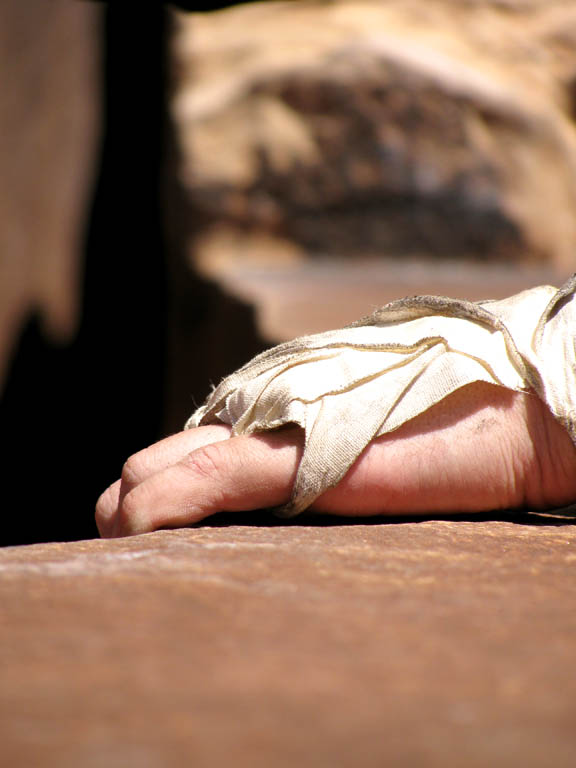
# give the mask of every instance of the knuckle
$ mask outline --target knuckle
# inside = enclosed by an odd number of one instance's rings
[[[225,472],[229,465],[229,460],[226,460],[223,452],[221,443],[212,443],[197,449],[186,456],[182,462],[184,466],[198,478],[204,480],[213,480],[219,477]]]
[[[122,483],[130,487],[137,485],[140,481],[144,470],[143,463],[138,453],[127,459],[123,466],[121,476]]]
[[[222,450],[220,442],[204,446],[187,455],[182,463],[197,489],[201,494],[201,502],[197,497],[196,501],[205,513],[226,511],[230,508],[231,498],[228,480],[232,471],[229,453]]]

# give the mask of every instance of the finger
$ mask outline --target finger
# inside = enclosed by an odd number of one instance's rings
[[[98,530],[101,537],[105,537],[109,536],[113,526],[114,517],[118,508],[121,482],[119,479],[109,487],[100,497],[96,505],[95,519]]]
[[[106,535],[123,536],[152,531],[164,527],[174,527],[192,524],[215,512],[249,510],[282,504],[289,498],[302,452],[303,432],[295,428],[261,435],[235,437],[228,440],[208,444],[194,450],[177,463],[152,475],[128,492],[119,505],[113,527]]]
[[[152,475],[169,467],[182,459],[191,452],[206,445],[228,439],[231,433],[231,428],[226,424],[202,427],[183,431],[166,438],[133,455],[125,462],[121,477],[120,500],[135,487]]]
[[[150,476],[164,469],[180,460],[192,451],[209,443],[227,439],[232,431],[228,425],[214,425],[184,431],[166,438],[131,456],[124,465],[121,479],[112,484],[100,497],[96,506],[96,523],[101,536],[109,536],[120,503],[127,493]]]

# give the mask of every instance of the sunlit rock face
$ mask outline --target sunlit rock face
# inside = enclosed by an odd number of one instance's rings
[[[199,263],[216,268],[227,259],[258,258],[260,251],[286,261],[308,256],[399,256],[470,257],[552,263],[565,271],[576,259],[576,7],[561,0],[337,0],[330,2],[295,1],[250,4],[215,13],[181,16],[175,43],[177,82],[173,108],[180,128],[184,180],[201,224]]]
[[[221,768],[320,768],[379,768],[383,766],[571,768],[576,764],[576,624],[574,620],[576,527],[568,520],[529,514],[465,520],[308,520],[296,525],[277,524],[265,513],[256,520],[239,514],[217,524],[114,540],[48,544],[0,549],[0,673],[0,731],[3,766],[54,768]]]

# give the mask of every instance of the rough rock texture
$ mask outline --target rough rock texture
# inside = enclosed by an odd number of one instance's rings
[[[234,259],[296,261],[302,254],[360,256],[417,254],[548,261],[565,268],[576,263],[576,7],[565,0],[336,0],[253,3],[217,13],[184,16],[176,44],[179,85],[174,108],[181,131],[185,176],[193,206],[204,215],[204,230],[198,244],[198,260],[204,268],[215,272]]]
[[[527,514],[510,518],[354,523],[310,518],[296,525],[270,524],[269,517],[227,520],[233,524],[163,532],[122,540],[40,545],[0,550],[0,734],[3,764],[53,768],[122,768],[320,766],[508,766],[572,768],[576,761],[576,528],[571,520]]]

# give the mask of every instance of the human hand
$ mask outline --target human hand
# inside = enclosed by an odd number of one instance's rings
[[[477,383],[461,388],[397,430],[372,442],[337,486],[324,493],[311,508],[316,511],[355,516],[380,514],[451,513],[522,507],[542,508],[566,505],[576,499],[576,451],[569,437],[537,397],[516,393],[489,384]],[[303,432],[296,427],[249,436],[230,437],[230,427],[218,424],[181,432],[157,443],[129,458],[120,479],[100,497],[95,517],[102,537],[122,536],[193,524],[218,511],[241,511],[278,506],[288,502],[303,448]]]

